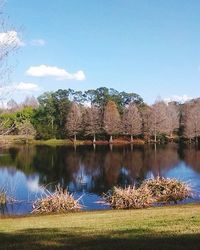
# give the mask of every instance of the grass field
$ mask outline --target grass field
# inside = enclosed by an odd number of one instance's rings
[[[82,212],[57,215],[35,216],[11,218],[0,218],[0,249],[31,249],[41,250],[58,249],[122,249],[171,249],[169,250],[178,249],[200,249],[200,203],[194,205],[190,205],[163,207],[159,207],[140,210],[118,210],[90,212]]]

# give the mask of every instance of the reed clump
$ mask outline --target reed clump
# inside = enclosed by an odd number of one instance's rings
[[[1,205],[6,205],[8,203],[12,203],[16,202],[15,198],[9,195],[8,196],[8,192],[5,187],[0,187],[0,205],[3,206]]]
[[[41,198],[37,200],[33,203],[33,208],[32,213],[38,214],[55,213],[60,213],[72,211],[77,211],[81,209],[81,205],[79,204],[79,200],[76,200],[71,193],[70,195],[68,191],[63,189],[60,187],[56,187],[56,188],[55,192],[51,194],[50,192],[46,191],[44,197]]]
[[[0,205],[5,205],[7,201],[6,193],[2,188],[0,191]]]
[[[130,186],[126,188],[116,187],[115,187],[106,194],[105,193],[103,197],[106,202],[109,203],[112,208],[119,209],[132,209],[130,208],[136,209],[150,207],[154,201],[150,190],[145,187],[138,188],[138,189],[134,186],[132,187]]]
[[[152,179],[146,180],[141,184],[139,188],[132,186],[126,187],[128,188],[115,187],[107,192],[107,193],[103,195],[104,200],[114,209],[136,209],[149,207],[160,203],[168,203],[172,202],[176,203],[192,196],[191,190],[187,184],[178,180],[174,179],[170,179],[161,177],[157,177],[156,179]]]
[[[141,187],[146,188],[150,190],[154,199],[159,203],[168,203],[172,202],[176,203],[180,201],[184,200],[192,196],[191,190],[187,184],[183,182],[176,179],[172,179],[160,177],[156,177],[158,178],[146,180],[142,183]]]

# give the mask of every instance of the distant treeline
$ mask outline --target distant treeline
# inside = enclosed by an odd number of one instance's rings
[[[0,120],[0,135],[13,134],[18,134],[28,136],[32,135],[37,139],[50,139],[54,138],[59,139],[73,138],[73,140],[79,139],[84,140],[110,140],[112,143],[113,137],[127,139],[131,141],[138,138],[143,139],[147,142],[165,142],[175,140],[186,140],[190,142],[194,141],[197,142],[200,135],[200,99],[195,99],[183,104],[176,102],[172,102],[166,103],[161,100],[157,101],[151,106],[147,105],[139,95],[134,93],[119,92],[116,90],[103,87],[94,90],[90,90],[83,92],[70,89],[51,92],[46,92],[36,99],[34,97],[28,98],[22,103],[18,104],[13,100],[8,101],[6,108],[1,109]]]

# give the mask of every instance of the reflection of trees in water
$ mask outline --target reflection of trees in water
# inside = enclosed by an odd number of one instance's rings
[[[115,152],[114,149],[112,151],[108,151],[104,157],[105,157],[104,163],[104,167],[105,181],[110,186],[111,182],[112,184],[112,186],[118,184],[118,180],[120,171],[122,164],[122,155],[120,152],[116,151]]]
[[[163,145],[160,146],[155,149],[153,145],[149,147],[145,147],[144,156],[144,164],[148,170],[152,172],[154,176],[162,175],[162,173],[167,171],[175,166],[180,162],[179,157],[177,151],[177,145],[173,144],[174,145],[167,145],[163,146]]]
[[[190,145],[189,147],[188,145],[188,147],[184,149],[184,159],[185,163],[191,167],[197,172],[200,172],[200,150],[198,149],[196,149]]]
[[[34,173],[35,170],[33,164],[33,159],[36,153],[35,148],[31,147],[27,145],[22,145],[24,146],[12,147],[3,151],[3,155],[0,158],[0,166],[11,167],[12,167],[14,172],[16,172],[17,171],[13,169],[19,169],[23,171],[23,172],[27,174],[31,174]]]
[[[27,145],[20,147],[20,150],[19,150],[15,160],[16,165],[17,169],[23,170],[26,174],[30,174],[35,172],[34,166],[33,164],[33,160],[35,156],[36,152],[35,148]]]
[[[142,146],[141,148],[137,148],[129,150],[129,149],[124,152],[123,153],[123,158],[122,163],[123,161],[123,166],[128,172],[128,174],[129,180],[127,184],[130,183],[134,183],[135,180],[142,179],[144,178],[146,170],[144,164],[144,149]]]
[[[111,151],[108,146],[101,146],[97,145],[95,150],[92,146],[77,146],[75,151],[73,147],[65,146],[52,147],[46,146],[25,146],[15,147],[8,150],[7,155],[0,157],[0,165],[9,166],[9,165],[21,170],[26,174],[35,173],[39,173],[39,183],[42,185],[46,185],[50,183],[50,188],[54,188],[56,184],[60,183],[64,187],[68,186],[72,184],[75,189],[80,189],[83,185],[83,189],[90,191],[90,192],[101,193],[109,189],[114,185],[126,185],[134,183],[137,180],[143,180],[147,174],[147,173],[152,172],[154,176],[161,174],[177,165],[179,162],[178,146],[174,145],[158,146],[156,151],[153,146],[135,146],[131,147],[130,145],[114,147]],[[199,170],[200,151],[186,149],[184,152],[185,156],[185,161],[197,171]]]

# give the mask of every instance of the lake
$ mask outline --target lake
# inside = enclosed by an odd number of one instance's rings
[[[76,198],[81,197],[81,201],[85,209],[89,210],[104,209],[109,209],[108,205],[104,205],[100,202],[102,193],[106,192],[115,185],[122,186],[126,186],[130,184],[136,184],[147,178],[152,178],[158,176],[177,178],[190,184],[195,193],[195,197],[186,201],[191,202],[200,201],[199,195],[200,191],[200,150],[192,146],[185,147],[175,144],[157,145],[156,150],[154,145],[135,146],[131,145],[121,146],[98,145],[94,146],[58,146],[54,147],[48,146],[14,146],[6,149],[0,148],[0,188],[6,189],[8,195],[15,198],[17,202],[9,204],[0,207],[0,214],[26,214],[31,212],[32,208],[32,202],[42,195],[47,188],[51,193],[58,184],[73,193]]]

